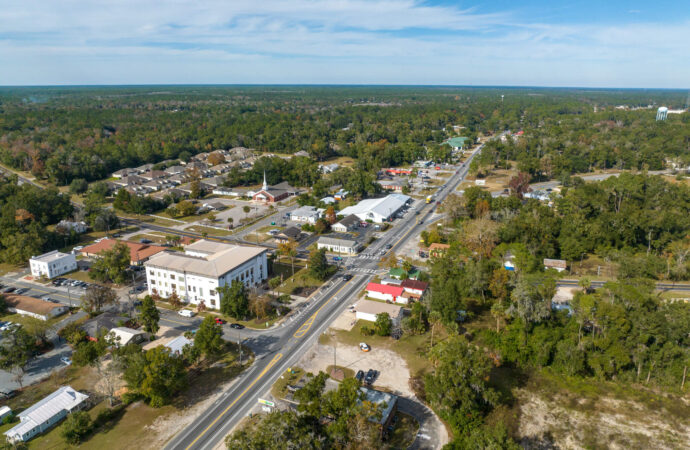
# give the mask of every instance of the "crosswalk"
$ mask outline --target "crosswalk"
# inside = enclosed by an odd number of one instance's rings
[[[358,254],[358,259],[365,259],[376,260],[381,258],[381,257],[375,254],[360,254],[359,256]]]
[[[370,274],[375,274],[379,271],[376,269],[360,268],[356,267],[349,270],[353,272],[354,272]]]

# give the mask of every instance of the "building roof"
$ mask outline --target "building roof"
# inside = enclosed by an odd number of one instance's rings
[[[552,259],[545,259],[544,258],[543,263],[545,267],[554,268],[560,268],[565,269],[567,265],[567,264],[565,260]]]
[[[464,146],[464,143],[470,139],[467,137],[453,137],[455,138],[451,138],[444,142],[452,146],[453,147],[460,147]]]
[[[267,249],[259,247],[241,246],[220,243],[204,240],[200,240],[185,247],[186,251],[204,253],[208,256],[202,257],[194,256],[177,252],[163,252],[151,258],[145,263],[145,267],[155,267],[168,270],[191,273],[207,277],[218,278],[267,251]]]
[[[320,215],[320,213],[319,209],[313,206],[304,205],[294,210],[289,214],[292,216],[316,216]]]
[[[281,231],[276,237],[281,237],[294,239],[296,240],[301,234],[301,230],[297,227],[294,226],[290,226]]]
[[[115,327],[109,331],[117,338],[119,338],[119,345],[127,345],[135,336],[139,335],[144,334],[144,331],[134,329],[126,327]]]
[[[348,228],[359,224],[361,220],[360,218],[353,214],[350,214],[339,221],[338,223]]]
[[[385,277],[381,280],[381,284],[388,285],[400,286],[402,285],[402,281],[398,279]]]
[[[150,257],[166,250],[166,248],[161,246],[137,243],[126,241],[119,241],[111,239],[105,239],[101,241],[83,248],[80,252],[84,254],[98,254],[104,251],[112,249],[118,241],[129,246],[130,254],[130,261],[138,261],[145,260]]]
[[[75,390],[70,386],[63,386],[54,392],[20,413],[19,414],[21,422],[3,434],[9,436],[21,436],[39,425],[44,423],[64,410],[70,411],[86,400],[89,396]]]
[[[382,425],[386,423],[396,404],[398,397],[393,394],[364,387],[360,387],[360,390],[365,394],[366,398],[365,400],[373,404],[382,406],[381,411],[381,419],[373,418],[371,420]]]
[[[365,313],[372,314],[377,315],[375,314],[388,313],[392,317],[396,317],[401,313],[402,307],[392,304],[367,300],[361,300],[355,304],[355,311]]]
[[[183,334],[173,339],[164,345],[173,353],[182,353],[184,346],[189,344],[193,344],[193,341],[187,338]]]
[[[111,312],[104,312],[104,313],[89,319],[82,324],[80,328],[84,330],[90,337],[95,338],[99,337],[101,330],[105,330],[109,332],[116,328],[119,328],[119,324],[127,321],[130,319]]]
[[[388,217],[396,212],[410,200],[409,196],[401,194],[391,194],[385,197],[374,199],[368,199],[360,201],[357,205],[351,206],[340,211],[340,214],[346,216],[354,214],[361,218],[361,215],[372,215],[376,214],[383,217]]]
[[[389,275],[392,277],[401,277],[407,274],[407,273],[404,269],[400,268],[391,268],[389,271]]]
[[[428,283],[421,281],[409,279],[407,279],[402,281],[401,285],[403,288],[407,288],[417,290],[425,291],[428,287]]]
[[[48,263],[59,260],[65,257],[72,256],[74,255],[59,252],[57,249],[39,256],[32,256],[30,260],[44,262]]]
[[[367,284],[366,290],[391,295],[395,297],[402,295],[404,289],[400,286],[381,284],[371,282]]]
[[[431,251],[435,250],[439,250],[443,251],[449,249],[451,245],[447,244],[437,243],[433,243],[429,246],[429,250]]]
[[[347,239],[343,239],[332,237],[325,236],[321,236],[318,241],[319,244],[328,245],[335,245],[345,247],[353,247],[357,246],[357,242],[355,240]]]
[[[36,314],[44,316],[51,313],[54,309],[63,308],[61,309],[67,308],[63,305],[41,300],[33,297],[13,294],[3,294],[7,305],[9,307]]]

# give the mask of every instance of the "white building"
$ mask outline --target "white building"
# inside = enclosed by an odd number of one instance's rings
[[[403,314],[403,308],[397,305],[374,301],[366,300],[361,300],[355,305],[356,317],[357,320],[364,320],[372,322],[376,322],[376,315],[383,313],[388,313],[394,325],[395,326],[399,325]]]
[[[357,254],[360,246],[355,240],[343,239],[336,238],[332,237],[323,236],[319,238],[317,244],[317,248],[320,249],[324,248],[328,251],[332,252],[345,254],[349,255],[353,255]]]
[[[146,333],[141,330],[136,330],[131,328],[125,327],[117,327],[110,330],[111,337],[115,340],[119,346],[123,346],[132,343],[139,343],[143,341],[146,337]]]
[[[197,305],[203,302],[207,308],[219,309],[220,297],[217,291],[219,287],[231,284],[232,280],[239,280],[249,287],[257,286],[265,280],[268,274],[266,248],[233,245],[201,240],[185,247],[185,252],[162,252],[149,259],[145,264],[149,294],[156,293],[163,297],[169,297],[174,291],[185,302]]]
[[[318,209],[312,206],[303,206],[294,210],[290,214],[290,220],[297,222],[312,224],[312,225],[316,223],[321,216],[323,209]]]
[[[20,423],[4,433],[10,443],[25,442],[31,439],[37,435],[51,428],[70,413],[82,408],[89,397],[88,395],[81,393],[68,386],[64,386],[32,406],[19,413]]]
[[[64,220],[61,220],[56,226],[56,230],[60,230],[73,231],[78,234],[85,233],[88,229],[88,225],[83,221],[76,222]]]
[[[364,221],[369,220],[376,223],[381,223],[395,216],[398,211],[405,206],[410,199],[409,196],[401,194],[391,194],[385,197],[374,199],[361,200],[358,204],[344,209],[339,212],[340,215],[347,216],[353,214]]]
[[[54,278],[63,274],[76,270],[77,268],[76,257],[72,254],[66,254],[55,250],[39,256],[33,256],[30,260],[30,264],[31,272],[34,277],[38,277],[45,276],[50,279]]]

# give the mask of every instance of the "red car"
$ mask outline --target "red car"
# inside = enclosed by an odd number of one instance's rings
[[[216,317],[215,320],[216,324],[222,325],[226,323],[226,321],[218,317]]]

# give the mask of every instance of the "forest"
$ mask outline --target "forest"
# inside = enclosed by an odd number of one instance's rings
[[[506,130],[524,130],[526,138],[515,144],[492,144],[492,152],[485,152],[486,161],[517,160],[521,169],[541,178],[608,167],[656,169],[665,166],[667,157],[687,160],[690,138],[687,115],[671,116],[665,123],[655,124],[655,108],[619,110],[614,106],[683,105],[685,92],[664,91],[432,87],[208,86],[160,86],[156,87],[0,88],[0,162],[15,169],[24,170],[59,185],[68,185],[75,179],[100,180],[121,168],[173,159],[185,160],[197,153],[242,146],[269,153],[290,154],[304,150],[317,162],[339,155],[357,159],[357,169],[371,172],[382,167],[400,165],[438,153],[439,143],[459,133],[472,139]]]

